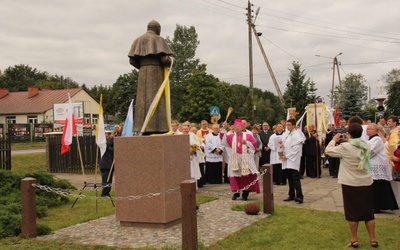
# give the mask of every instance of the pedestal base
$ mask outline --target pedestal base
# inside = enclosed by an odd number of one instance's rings
[[[190,174],[189,137],[185,135],[164,136],[157,136],[118,137],[114,139],[115,177],[116,209],[116,220],[121,222],[121,226],[165,227],[179,223],[182,215],[181,208],[181,197],[179,188],[182,181],[190,179]]]

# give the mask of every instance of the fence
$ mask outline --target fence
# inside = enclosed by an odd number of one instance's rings
[[[6,135],[4,124],[0,124],[0,169],[7,170],[11,170],[11,142],[10,137]]]
[[[95,141],[95,136],[82,136],[74,137],[72,144],[70,145],[70,149],[68,153],[61,155],[61,133],[59,134],[54,134],[46,136],[47,157],[47,161],[46,166],[47,170],[52,173],[82,173],[82,168],[81,164],[80,157],[82,157],[82,164],[85,172],[94,172],[96,163],[96,155],[97,145]]]

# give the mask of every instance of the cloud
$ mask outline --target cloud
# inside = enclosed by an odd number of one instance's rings
[[[159,1],[153,0],[142,1],[120,0],[116,1],[100,0],[71,1],[53,0],[20,1],[3,0],[0,10],[0,27],[3,35],[0,40],[1,70],[16,64],[25,64],[50,73],[67,76],[80,83],[84,83],[88,86],[113,84],[120,75],[131,72],[132,67],[128,62],[127,54],[133,40],[145,32],[147,23],[154,18],[162,24],[162,36],[172,38],[176,25],[195,26],[200,42],[196,56],[207,65],[208,72],[222,80],[235,84],[249,85],[249,54],[246,15],[247,0],[214,1],[181,0]],[[372,95],[376,94],[377,79],[399,65],[400,59],[400,36],[399,31],[400,17],[397,13],[400,8],[400,2],[393,0],[382,2],[369,0],[339,1],[334,2],[305,0],[301,1],[280,0],[269,4],[261,0],[253,0],[254,8],[261,7],[256,22],[257,31],[264,33],[260,39],[279,84],[282,92],[285,88],[292,62],[299,61],[306,73],[316,84],[318,95],[325,96],[329,94],[332,82],[332,57],[342,52],[338,58],[341,63],[341,75],[342,79],[349,73],[362,73],[371,87]],[[266,90],[276,93],[263,58],[253,36],[254,86]],[[325,57],[315,57],[316,53]]]

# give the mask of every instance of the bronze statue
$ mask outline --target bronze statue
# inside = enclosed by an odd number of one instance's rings
[[[141,36],[134,40],[128,55],[130,64],[139,70],[139,77],[138,77],[136,101],[134,117],[134,132],[140,132],[150,106],[158,90],[164,79],[164,66],[170,66],[171,62],[172,51],[169,47],[164,38],[160,37],[161,28],[160,24],[156,21],[153,20],[148,23],[147,32]],[[161,133],[168,132],[168,127],[166,115],[165,97],[163,96],[161,99],[152,119],[146,128],[143,134]]]

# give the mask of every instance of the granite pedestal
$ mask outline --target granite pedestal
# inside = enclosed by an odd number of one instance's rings
[[[190,160],[189,151],[190,147],[188,135],[162,135],[160,136],[148,136],[118,137],[114,139],[115,177],[116,209],[116,220],[119,221],[121,226],[160,227],[167,227],[179,223],[182,216],[181,207],[180,183],[185,180],[190,180]]]

